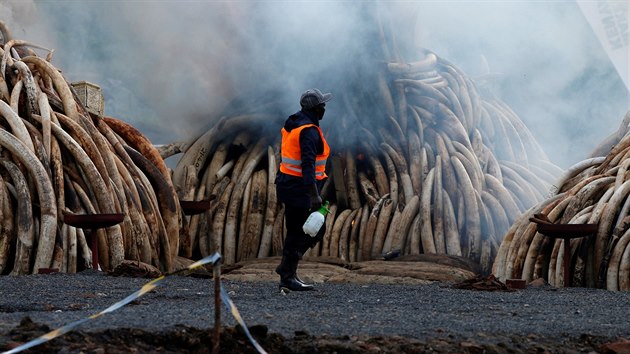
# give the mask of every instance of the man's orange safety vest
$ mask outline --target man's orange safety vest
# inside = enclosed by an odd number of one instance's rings
[[[328,157],[330,153],[330,149],[320,128],[314,124],[307,124],[294,129],[289,132],[286,129],[282,128],[281,156],[280,171],[286,174],[294,176],[302,177],[301,156],[301,151],[299,139],[301,131],[305,128],[309,127],[313,127],[317,128],[323,143],[323,153],[320,155],[316,155],[315,168],[315,176],[316,180],[321,180],[327,178],[325,171],[326,163]]]

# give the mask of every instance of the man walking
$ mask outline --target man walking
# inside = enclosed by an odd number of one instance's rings
[[[322,204],[320,193],[321,188],[327,176],[325,172],[327,158],[330,153],[330,149],[319,126],[319,122],[324,116],[326,103],[333,97],[331,93],[323,93],[317,89],[309,89],[302,94],[300,100],[301,110],[287,118],[282,129],[281,155],[280,170],[275,181],[278,199],[285,205],[285,218],[287,233],[283,249],[282,260],[276,271],[280,276],[280,289],[298,291],[313,290],[313,285],[302,282],[296,273],[299,261],[304,253],[322,239],[325,232],[324,225],[315,238],[303,233],[302,227],[311,212],[320,208]]]

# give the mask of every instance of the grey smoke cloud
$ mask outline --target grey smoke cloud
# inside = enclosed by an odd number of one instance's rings
[[[618,127],[630,104],[628,91],[620,78],[575,2],[569,1],[549,2],[518,1],[514,2],[483,2],[467,3],[451,2],[431,3],[431,11],[419,12],[419,20],[422,24],[419,41],[432,48],[459,65],[473,77],[484,73],[481,57],[485,58],[491,72],[501,73],[491,83],[495,92],[513,108],[536,136],[554,162],[565,167],[586,157],[598,143]]]
[[[237,98],[246,103],[264,105],[266,99],[279,101],[278,114],[287,115],[298,109],[297,103],[300,92],[311,87],[352,96],[349,83],[373,75],[362,70],[373,68],[380,45],[375,40],[376,25],[373,18],[366,15],[370,3],[345,1],[237,1],[233,2],[185,1],[80,2],[76,1],[7,1],[0,4],[0,16],[9,23],[16,37],[30,40],[56,49],[54,62],[70,80],[90,80],[102,86],[106,97],[106,113],[130,121],[157,144],[187,139],[200,134]],[[554,163],[565,167],[585,158],[598,143],[617,128],[625,112],[630,109],[629,94],[574,2],[498,1],[403,1],[383,3],[379,6],[395,32],[400,50],[408,61],[420,59],[418,48],[427,48],[454,63],[509,104],[535,135]],[[345,114],[342,100],[329,104],[328,117]],[[332,126],[334,117],[322,124]]]

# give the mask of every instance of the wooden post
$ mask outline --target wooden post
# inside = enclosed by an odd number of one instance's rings
[[[220,350],[220,340],[221,318],[221,301],[220,294],[221,286],[220,277],[221,275],[220,262],[218,262],[213,266],[214,289],[215,320],[213,332],[213,337],[212,344],[213,342],[212,354],[219,354]]]

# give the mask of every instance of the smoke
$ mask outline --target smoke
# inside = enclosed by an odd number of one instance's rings
[[[41,13],[34,2],[30,1],[4,0],[0,2],[0,20],[7,24],[12,35],[17,38],[24,39],[25,37],[46,40],[43,44],[50,45],[51,37],[47,35],[45,27],[42,23]]]
[[[428,1],[383,3],[344,1],[239,1],[231,2],[185,1],[82,2],[70,1],[41,2],[10,1],[0,3],[0,18],[7,22],[17,38],[28,39],[56,50],[54,62],[71,81],[88,80],[101,85],[106,98],[106,114],[128,120],[157,144],[189,139],[202,133],[224,113],[240,109],[262,107],[274,102],[272,113],[284,117],[299,109],[298,98],[303,89],[317,87],[335,95],[323,124],[324,131],[334,126],[334,117],[349,114],[347,110],[353,94],[377,89],[367,85],[382,57],[373,8],[379,8],[381,19],[393,29],[400,52],[406,60],[420,60],[419,49],[424,47],[453,62],[485,88],[507,102],[534,134],[554,163],[565,167],[585,158],[602,140],[616,129],[630,106],[628,92],[575,3],[527,1],[495,2]],[[370,102],[353,102],[366,107]]]
[[[420,11],[418,21],[421,25],[419,42],[459,65],[472,77],[481,76],[489,69],[492,78],[488,83],[499,96],[511,106],[526,124],[555,163],[565,167],[586,157],[604,138],[617,129],[624,115],[630,108],[630,94],[576,4],[569,1],[551,2],[520,1],[516,2],[477,2],[473,3],[447,2],[424,4],[427,11]]]

